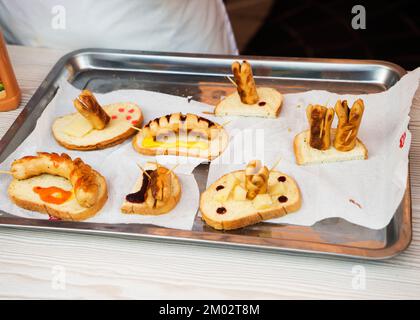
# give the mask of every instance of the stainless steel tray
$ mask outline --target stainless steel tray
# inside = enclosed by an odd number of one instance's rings
[[[341,93],[370,93],[384,91],[398,81],[405,72],[402,68],[390,63],[379,61],[370,61],[253,57],[241,57],[168,54],[132,51],[85,49],[68,54],[59,60],[0,142],[0,162],[4,160],[27,136],[33,130],[37,119],[56,92],[60,80],[64,78],[80,89],[88,88],[96,92],[106,92],[118,89],[144,89],[182,96],[192,96],[196,100],[214,104],[219,97],[233,88],[225,78],[230,72],[230,66],[233,59],[247,59],[251,61],[258,84],[275,87],[284,93],[304,91],[311,89],[323,89]],[[408,180],[404,197],[390,224],[381,230],[373,230],[358,226],[338,218],[325,219],[310,227],[293,226],[262,223],[238,230],[226,232],[217,231],[209,227],[197,215],[192,231],[186,231],[139,224],[117,224],[113,225],[81,222],[52,221],[20,218],[1,212],[0,221],[1,226],[89,233],[108,235],[127,236],[164,240],[175,240],[195,243],[260,249],[310,252],[373,259],[389,258],[404,250],[410,243],[412,234],[410,185]],[[205,188],[208,169],[207,164],[198,166],[194,171],[201,193]]]

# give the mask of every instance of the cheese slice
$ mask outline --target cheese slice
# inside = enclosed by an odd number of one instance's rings
[[[73,118],[69,123],[67,127],[64,130],[65,133],[70,136],[80,138],[86,135],[94,129],[90,122],[80,114],[75,114]]]
[[[166,149],[173,148],[193,148],[205,150],[209,147],[208,143],[200,141],[182,141],[178,139],[175,141],[171,142],[167,142],[155,141],[150,135],[142,140],[142,147],[147,148],[168,148]]]

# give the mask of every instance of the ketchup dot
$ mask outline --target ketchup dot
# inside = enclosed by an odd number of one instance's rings
[[[136,110],[132,109],[131,109],[127,112],[132,113]]]
[[[278,201],[281,203],[287,202],[288,200],[289,199],[285,196],[283,195],[278,197]]]
[[[286,181],[286,177],[284,176],[279,176],[277,180],[280,182],[285,182]]]
[[[132,117],[131,116],[127,116],[126,118],[127,120],[131,120]]]
[[[118,111],[120,112],[124,112],[125,109],[123,108],[119,108]]]
[[[118,116],[114,115],[110,118],[113,119],[114,119],[114,120],[118,118],[116,117]]]
[[[133,120],[131,123],[134,125],[138,123],[138,121],[137,120]]]

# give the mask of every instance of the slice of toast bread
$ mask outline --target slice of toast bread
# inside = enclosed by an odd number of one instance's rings
[[[104,205],[107,200],[107,187],[105,179],[100,174],[95,171],[98,176],[97,178],[103,183],[99,183],[99,195],[98,200],[93,207],[87,208],[80,205],[76,199],[73,193],[67,201],[61,204],[56,204],[45,202],[41,199],[39,195],[34,191],[34,187],[41,187],[45,188],[50,187],[57,187],[69,191],[73,190],[72,184],[65,178],[48,174],[44,174],[23,180],[13,179],[8,188],[8,194],[11,200],[18,206],[28,210],[49,214],[49,215],[63,220],[72,221],[79,221],[87,219],[95,215]]]
[[[339,151],[332,146],[326,150],[320,150],[310,147],[308,142],[309,136],[309,129],[296,135],[294,142],[294,151],[296,159],[296,163],[300,165],[318,164],[332,162],[355,160],[363,160],[368,158],[368,151],[364,144],[358,139],[357,140],[354,149],[345,152]],[[332,139],[334,138],[335,130],[333,129],[331,133],[332,135]]]
[[[77,136],[77,134],[70,134],[68,129],[76,120],[81,122],[86,121],[81,114],[77,112],[57,118],[54,122],[52,128],[53,135],[59,144],[68,149],[81,151],[102,149],[114,146],[121,143],[128,138],[132,136],[137,132],[132,126],[141,126],[143,120],[143,116],[140,107],[133,103],[116,103],[102,107],[111,118],[105,129],[99,130],[92,129],[83,136]]]
[[[202,219],[210,226],[216,229],[223,230],[229,230],[236,229],[258,223],[264,220],[277,218],[298,210],[301,206],[301,196],[299,188],[293,178],[278,171],[271,171],[269,175],[268,186],[268,193],[259,195],[253,200],[249,200],[244,197],[243,191],[245,183],[245,170],[241,170],[226,174],[213,183],[201,196],[200,201],[200,210],[202,214]]]
[[[182,190],[181,185],[177,176],[172,172],[170,172],[171,178],[171,196],[165,204],[161,207],[157,208],[149,205],[150,204],[146,201],[142,203],[133,203],[126,200],[122,203],[121,210],[122,212],[128,214],[155,215],[159,215],[167,213],[173,209],[176,206],[180,199]],[[140,175],[136,182],[131,191],[133,193],[139,191],[142,186],[143,182],[143,174]],[[154,163],[147,163],[144,167],[145,170],[155,170],[158,166]]]
[[[257,103],[250,105],[242,103],[239,95],[237,91],[229,95],[220,101],[216,106],[214,111],[217,116],[250,116],[259,117],[276,118],[279,114],[282,106],[283,98],[282,94],[273,88],[263,87],[257,87],[257,92],[260,100]]]

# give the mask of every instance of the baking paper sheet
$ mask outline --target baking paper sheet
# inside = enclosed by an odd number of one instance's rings
[[[247,161],[261,158],[270,169],[280,159],[276,169],[295,178],[300,188],[302,196],[302,206],[300,210],[280,218],[270,220],[267,222],[308,226],[326,218],[341,217],[353,223],[372,229],[381,229],[388,224],[401,201],[406,188],[408,169],[408,156],[411,139],[411,135],[408,129],[410,107],[419,82],[420,68],[408,73],[390,89],[382,93],[359,95],[340,95],[325,91],[310,91],[302,93],[284,95],[285,100],[279,118],[271,120],[254,118],[252,125],[244,130],[248,131],[242,135],[237,134],[223,155],[210,166],[208,185],[226,173],[244,168]],[[308,128],[305,108],[310,104],[327,104],[332,108],[338,99],[347,99],[350,107],[357,98],[364,99],[365,109],[358,137],[362,140],[368,150],[369,158],[364,160],[340,162],[317,165],[299,166],[294,162],[293,141],[295,135]],[[331,126],[335,128],[337,124],[337,116]]]
[[[286,94],[281,113],[278,119],[234,117],[217,118],[201,112],[214,110],[212,106],[174,96],[141,90],[122,90],[96,95],[101,104],[120,102],[135,102],[141,106],[146,122],[153,118],[177,111],[196,113],[219,123],[225,123],[225,127],[231,137],[231,143],[223,155],[211,163],[208,184],[210,184],[225,173],[243,168],[248,160],[261,159],[270,167],[280,159],[276,169],[295,178],[302,192],[302,209],[282,218],[267,221],[273,223],[282,223],[308,226],[328,217],[340,217],[359,225],[374,229],[382,228],[388,224],[400,202],[405,191],[408,166],[408,154],[411,136],[407,128],[411,103],[418,84],[420,68],[407,75],[389,90],[379,94],[357,95],[338,95],[324,91],[312,91],[295,94]],[[108,149],[86,152],[70,151],[58,145],[51,133],[51,125],[56,117],[75,112],[72,101],[81,91],[66,83],[62,83],[56,95],[38,120],[36,128],[20,146],[0,166],[1,170],[8,170],[13,160],[39,151],[67,153],[72,157],[80,157],[107,178],[109,190],[109,200],[103,209],[94,217],[85,221],[107,223],[146,223],[161,226],[188,230],[192,228],[199,201],[199,191],[191,171],[203,160],[192,158],[168,156],[157,156],[158,161],[170,167],[179,162],[175,170],[181,181],[183,192],[180,202],[174,210],[167,214],[158,216],[124,215],[119,209],[126,194],[130,192],[135,181],[140,173],[135,163],[142,163],[155,158],[142,156],[133,150],[130,139],[120,145]],[[308,127],[304,108],[310,103],[333,105],[338,98],[348,100],[351,105],[356,98],[363,98],[366,107],[359,135],[369,150],[369,160],[355,161],[309,166],[296,166],[293,151],[293,139],[295,135]],[[31,218],[46,219],[47,215],[28,211],[13,205],[7,197],[7,187],[11,180],[11,176],[3,175],[0,180],[0,209],[14,215]]]
[[[194,168],[205,160],[188,157],[161,156],[153,157],[142,156],[134,150],[129,139],[122,144],[106,149],[86,152],[68,150],[60,146],[55,140],[51,131],[52,123],[56,118],[76,111],[72,103],[73,99],[79,95],[80,91],[66,82],[61,82],[56,95],[46,108],[37,122],[36,128],[25,140],[0,166],[1,170],[9,170],[11,162],[26,155],[35,155],[37,151],[67,153],[73,158],[79,157],[99,172],[106,178],[109,190],[108,194],[109,198],[104,208],[93,217],[84,221],[103,223],[146,223],[171,228],[191,230],[198,207],[199,197],[199,190],[194,177],[191,173]],[[171,169],[178,164],[175,169],[182,186],[182,194],[179,204],[169,213],[157,216],[146,216],[121,213],[120,207],[126,195],[131,192],[132,187],[141,173],[137,165],[156,160]],[[163,115],[178,111],[185,113],[192,112],[216,121],[214,116],[201,113],[203,111],[213,111],[211,106],[181,97],[141,90],[119,90],[104,94],[94,94],[102,105],[118,102],[133,102],[139,104],[142,110],[145,122]],[[2,175],[0,181],[0,209],[8,213],[22,217],[42,219],[48,219],[48,215],[22,209],[14,205],[7,196],[7,188],[12,178],[7,175]]]

